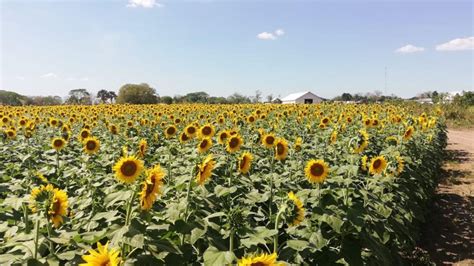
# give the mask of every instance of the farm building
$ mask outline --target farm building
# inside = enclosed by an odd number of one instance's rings
[[[287,96],[281,99],[282,103],[285,104],[312,104],[319,103],[323,101],[323,98],[320,97],[308,91],[303,92],[295,93],[294,93]]]

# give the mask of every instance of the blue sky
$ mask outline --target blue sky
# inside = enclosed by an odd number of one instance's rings
[[[12,90],[27,95],[54,95],[65,96],[71,89],[86,88],[93,92],[103,89],[116,90],[125,83],[149,83],[161,95],[182,95],[194,91],[205,91],[212,95],[227,96],[235,92],[253,96],[258,88],[264,95],[284,96],[293,92],[309,90],[328,98],[344,93],[384,91],[384,73],[387,66],[387,93],[410,97],[427,90],[452,91],[473,89],[474,54],[473,1],[238,1],[174,1],[134,0],[112,1],[13,1],[1,0],[1,72],[0,89]]]

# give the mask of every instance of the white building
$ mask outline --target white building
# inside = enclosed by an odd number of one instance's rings
[[[282,103],[285,104],[314,104],[319,103],[323,101],[323,98],[319,97],[311,92],[307,91],[304,92],[294,93],[287,96],[281,99]]]

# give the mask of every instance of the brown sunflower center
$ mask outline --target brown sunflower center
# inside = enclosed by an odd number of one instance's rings
[[[194,134],[196,131],[197,130],[193,127],[189,127],[187,130],[187,133],[192,134]]]
[[[310,171],[313,176],[320,176],[324,173],[324,169],[323,165],[322,165],[318,163],[315,163],[317,164],[313,164],[310,168]]]
[[[265,138],[265,142],[269,145],[273,145],[273,144],[275,140],[276,139],[272,136],[268,136]]]
[[[225,133],[221,133],[219,137],[221,141],[225,140],[228,136],[227,133],[223,132]]]
[[[13,137],[14,136],[14,132],[12,131],[8,131],[7,133],[9,137]]]
[[[277,154],[280,155],[284,154],[285,148],[283,144],[282,143],[278,143],[277,146]]]
[[[205,135],[210,135],[212,131],[211,127],[207,126],[206,126],[202,129],[202,133]]]
[[[127,161],[123,163],[120,169],[123,175],[124,174],[126,176],[133,176],[136,172],[137,170],[137,166],[135,162],[131,161]]]
[[[378,168],[382,165],[382,161],[380,159],[376,159],[373,164],[374,169],[380,169]]]
[[[63,145],[63,141],[60,139],[56,139],[54,142],[54,146],[57,147],[61,147]]]
[[[93,150],[95,149],[97,145],[96,145],[95,141],[91,140],[86,143],[86,148],[89,150]]]
[[[175,133],[175,128],[173,127],[169,127],[167,130],[167,134],[172,135]]]
[[[243,169],[245,166],[247,162],[247,156],[246,156],[242,157],[242,158],[240,162],[240,169]]]
[[[208,144],[208,140],[206,139],[202,140],[202,142],[200,143],[200,147],[201,149],[205,149],[206,148]]]
[[[87,138],[89,135],[90,134],[86,131],[82,131],[81,133],[81,137],[83,138]]]
[[[256,263],[252,263],[249,265],[254,266],[264,266],[268,265],[262,262],[254,262]]]
[[[229,143],[229,147],[232,148],[236,148],[239,144],[239,139],[236,137],[234,137],[230,139]]]

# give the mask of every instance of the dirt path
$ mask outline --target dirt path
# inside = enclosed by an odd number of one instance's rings
[[[447,161],[443,168],[443,178],[441,182],[438,186],[434,202],[426,224],[423,229],[421,248],[428,252],[432,261],[439,265],[474,265],[474,195],[474,130],[449,130],[448,134],[449,140],[447,149],[448,155]]]

